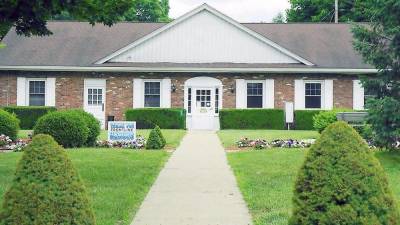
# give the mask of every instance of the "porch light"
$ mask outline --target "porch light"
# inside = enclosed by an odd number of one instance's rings
[[[227,89],[232,93],[236,92],[235,91],[235,88],[233,84]]]
[[[175,84],[171,84],[171,91],[174,92],[176,91],[176,87]]]

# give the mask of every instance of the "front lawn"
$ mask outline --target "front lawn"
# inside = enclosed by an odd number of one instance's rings
[[[236,142],[242,138],[259,139],[264,139],[270,141],[277,139],[310,139],[319,137],[319,133],[315,131],[310,131],[292,130],[288,131],[284,130],[219,130],[218,135],[224,147],[230,149],[236,147]]]
[[[182,139],[186,132],[186,130],[167,129],[163,129],[162,132],[167,142],[166,147],[167,148],[173,148],[173,149],[178,147]],[[141,130],[137,130],[137,135],[141,135],[147,139],[149,134],[151,130],[149,129],[139,129]],[[30,130],[20,130],[18,136],[20,138],[27,138],[28,136],[32,131]],[[106,130],[102,130],[100,136],[99,135],[99,140],[107,140],[108,136],[107,137],[107,132]]]
[[[81,149],[67,150],[68,154],[79,173],[87,188],[93,206],[97,224],[104,225],[129,225],[140,205],[167,159],[169,155],[166,151],[141,151],[91,148],[89,149]],[[17,162],[23,153],[2,153],[0,157],[0,206],[2,201],[4,193],[11,183]]]
[[[269,149],[271,150],[252,151],[244,152],[228,153],[228,160],[235,174],[238,184],[251,213],[255,225],[269,224],[274,225],[286,225],[291,212],[291,204],[294,184],[298,170],[302,164],[307,150],[291,149]],[[399,180],[400,174],[400,153],[380,152],[375,154],[383,165],[389,180],[391,189],[400,203],[400,184]]]

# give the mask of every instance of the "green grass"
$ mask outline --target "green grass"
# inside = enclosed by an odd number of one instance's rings
[[[80,149],[67,151],[73,163],[78,171],[86,186],[93,206],[96,218],[97,224],[104,225],[129,225],[133,217],[159,172],[167,159],[169,154],[164,151],[143,151],[121,150],[99,149]],[[0,155],[0,191],[1,203],[4,193],[11,183],[17,162],[21,158],[22,153],[4,153]]]
[[[292,193],[297,172],[304,160],[307,150],[298,150],[290,149],[286,150],[278,149],[271,150],[228,153],[228,160],[236,176],[241,191],[252,215],[253,219],[255,225],[269,224],[274,225],[286,225],[291,212]],[[380,152],[375,154],[380,161],[386,172],[392,190],[399,203],[400,201],[400,184],[399,180],[400,174],[400,153]]]
[[[218,131],[218,135],[222,143],[225,148],[231,148],[236,146],[236,142],[242,138],[246,137],[252,139],[258,139],[256,138],[264,139],[270,141],[276,139],[308,139],[315,138],[319,137],[319,133],[315,131],[307,131],[293,130],[289,131],[283,130],[222,130]]]
[[[185,130],[164,129],[163,128],[162,132],[167,142],[166,147],[169,148],[176,148],[179,146],[180,142],[185,134],[186,134],[186,130]],[[20,130],[18,136],[18,138],[27,138],[28,136],[32,131],[30,130]],[[137,134],[143,136],[147,139],[148,136],[151,130],[149,129],[140,129],[142,130],[137,130]],[[106,130],[102,130],[100,135],[99,138],[101,140],[107,140],[108,136],[107,137],[107,132]]]

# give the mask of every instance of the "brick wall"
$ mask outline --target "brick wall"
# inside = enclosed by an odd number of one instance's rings
[[[7,72],[0,72],[0,105],[16,104],[16,76],[39,77],[41,76],[56,77],[56,107],[62,109],[83,107],[84,78],[99,78],[106,79],[106,116],[110,115],[114,115],[117,120],[123,119],[123,114],[126,109],[133,107],[133,79],[138,78],[159,79],[169,77],[176,88],[176,91],[171,93],[171,107],[184,108],[184,84],[186,80],[196,76],[211,76],[208,74],[173,74],[169,73],[157,74],[153,73],[149,74],[141,73],[106,73],[50,72],[42,72],[38,73],[34,72],[25,73]],[[310,79],[334,79],[334,107],[341,108],[352,108],[352,80],[357,77],[342,75],[323,75],[285,74],[278,75],[270,74],[222,74],[214,76],[223,82],[223,108],[235,108],[236,102],[236,93],[230,90],[235,87],[235,79],[259,80],[270,79],[275,79],[275,108],[283,108],[285,101],[294,101],[294,80],[303,78]]]

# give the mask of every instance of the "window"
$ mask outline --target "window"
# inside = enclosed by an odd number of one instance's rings
[[[188,88],[188,111],[189,115],[191,113],[192,103],[192,89],[190,88]]]
[[[144,99],[144,107],[160,107],[160,82],[154,81],[150,82],[145,82]]]
[[[247,83],[247,108],[262,108],[263,106],[263,83]]]
[[[309,83],[305,83],[305,108],[321,108],[321,83],[319,82],[307,82]]]
[[[103,90],[101,89],[97,89],[89,88],[88,91],[88,105],[102,105],[103,101]]]
[[[215,91],[215,113],[218,114],[219,112],[219,88],[216,88]]]
[[[211,107],[211,90],[206,90],[202,89],[204,90],[196,90],[196,101],[197,107]]]
[[[29,81],[29,106],[44,106],[45,104],[45,81]]]

